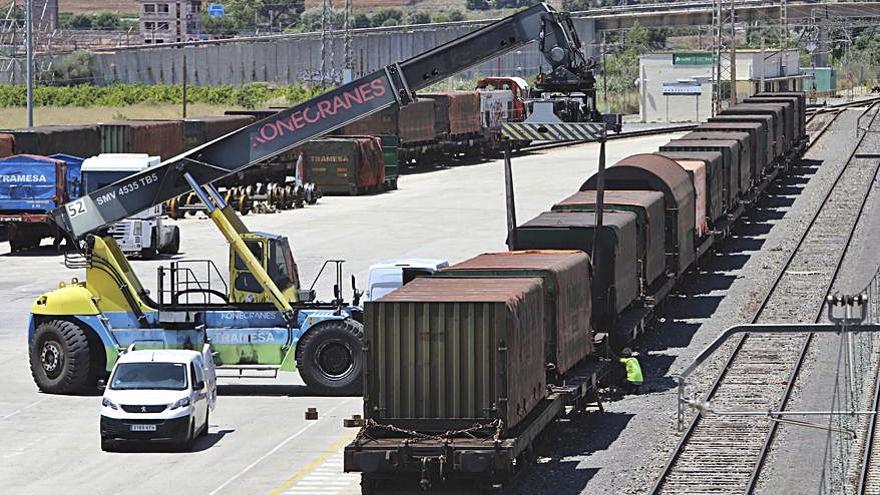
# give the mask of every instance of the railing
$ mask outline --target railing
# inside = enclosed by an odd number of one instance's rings
[[[164,306],[168,305],[211,304],[216,299],[221,299],[225,304],[228,292],[228,285],[216,265],[211,260],[188,260],[172,262],[169,267],[160,266],[157,272],[158,303]],[[166,289],[166,276],[169,280]]]

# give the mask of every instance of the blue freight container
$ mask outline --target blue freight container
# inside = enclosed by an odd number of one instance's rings
[[[4,159],[0,159],[0,211],[10,212],[14,211],[25,212],[48,212],[64,202],[67,198],[67,188],[66,165],[64,161],[36,155],[15,155]]]
[[[82,177],[81,170],[84,158],[66,154],[61,153],[51,155],[48,157],[66,162],[67,168],[67,189],[68,199],[74,199],[83,195],[82,184]]]

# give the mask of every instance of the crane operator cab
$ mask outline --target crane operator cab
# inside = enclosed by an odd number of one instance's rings
[[[296,263],[286,236],[248,231],[226,204],[214,202],[208,214],[228,239],[230,247],[228,277],[224,277],[211,260],[176,260],[158,268],[156,294],[151,294],[144,286],[113,237],[88,235],[83,242],[84,256],[65,258],[69,267],[86,269],[86,281],[75,280],[39,297],[33,306],[29,330],[31,372],[40,390],[51,393],[74,393],[91,389],[99,379],[106,378],[120,353],[134,343],[140,348],[169,349],[198,349],[210,343],[221,376],[271,378],[281,371],[297,371],[311,391],[324,395],[348,395],[360,393],[362,386],[363,311],[357,306],[360,295],[355,288],[354,305],[342,301],[342,260],[326,261],[318,277],[329,264],[335,263],[337,270],[333,301],[316,303],[314,289],[302,289]]]

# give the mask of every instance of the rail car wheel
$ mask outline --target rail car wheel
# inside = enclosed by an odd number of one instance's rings
[[[91,355],[86,332],[77,324],[63,320],[52,320],[38,325],[30,347],[30,366],[33,379],[42,392],[57,394],[72,394],[82,391],[88,384],[90,373],[90,361]]]
[[[314,327],[303,336],[297,347],[296,356],[297,366],[303,380],[310,389],[322,395],[342,396],[362,393],[362,373],[364,364],[362,355],[364,334],[363,325],[352,319],[327,321]]]

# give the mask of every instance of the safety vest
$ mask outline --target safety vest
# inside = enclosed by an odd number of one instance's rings
[[[640,365],[636,357],[625,357],[618,360],[626,366],[627,381],[632,383],[639,384],[643,384],[643,377]]]

